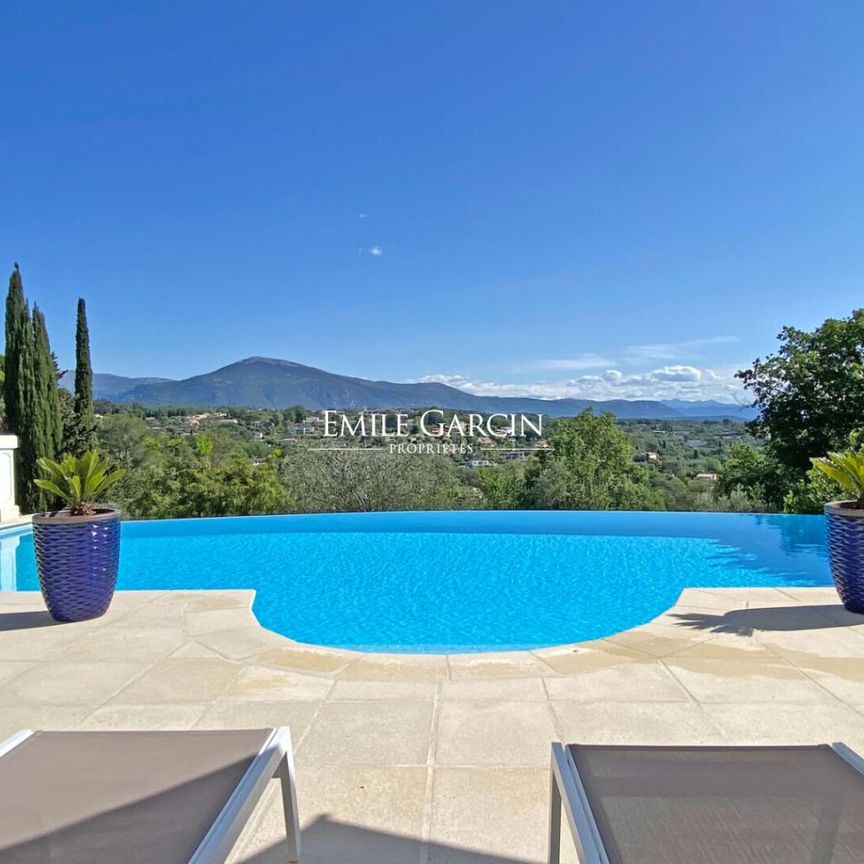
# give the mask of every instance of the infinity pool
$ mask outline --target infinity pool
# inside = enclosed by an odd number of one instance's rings
[[[694,513],[461,511],[256,517],[123,523],[119,589],[256,589],[254,612],[264,626],[299,641],[360,650],[425,653],[523,649],[598,638],[644,623],[671,606],[684,587],[830,585],[822,517]],[[0,534],[0,590],[38,590],[31,534],[28,529]]]

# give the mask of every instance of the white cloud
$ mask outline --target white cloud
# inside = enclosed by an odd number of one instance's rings
[[[539,360],[531,364],[532,368],[537,369],[560,370],[571,370],[576,371],[584,369],[595,369],[613,365],[614,361],[596,353],[585,353],[569,358],[555,358]]]
[[[701,370],[692,366],[682,365],[677,365],[673,366],[668,366],[655,370],[651,373],[656,381],[675,382],[698,382],[702,379],[702,374]]]
[[[379,245],[374,245],[368,249],[369,253],[370,254],[375,257],[380,257],[383,253],[383,247]]]
[[[479,379],[468,374],[432,374],[416,380],[424,382],[437,382],[447,384],[477,395],[528,396],[551,399],[558,398],[581,398],[598,400],[621,399],[635,400],[646,399],[655,400],[682,399],[695,401],[713,399],[724,402],[743,404],[747,401],[734,375],[736,367],[724,369],[703,368],[687,365],[668,365],[643,372],[627,374],[613,367],[598,374],[587,374],[564,380],[542,380],[525,383],[502,382]]]
[[[734,374],[741,366],[718,366],[705,359],[711,347],[737,342],[737,337],[713,336],[685,341],[636,345],[603,352],[586,352],[562,358],[543,359],[524,363],[516,367],[498,367],[502,380],[491,380],[467,373],[429,375],[419,380],[441,382],[478,395],[529,396],[544,398],[566,398],[652,400],[681,399],[695,401],[712,399],[730,403],[745,404],[749,402]]]
[[[508,371],[521,373],[530,370],[564,371],[607,370],[623,366],[644,366],[649,364],[676,361],[682,363],[691,363],[695,360],[703,359],[708,347],[736,343],[738,337],[724,336],[715,336],[677,342],[655,343],[626,346],[600,352],[584,352],[567,357],[549,358],[532,361],[518,368]]]
[[[739,341],[737,337],[731,336],[716,336],[677,342],[656,343],[628,346],[623,349],[622,354],[627,363],[637,364],[643,362],[655,362],[680,359],[691,359],[702,355],[702,349],[711,346],[729,344]]]

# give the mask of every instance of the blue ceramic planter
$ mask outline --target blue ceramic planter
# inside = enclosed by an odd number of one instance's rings
[[[54,619],[61,622],[81,621],[99,617],[107,611],[114,593],[119,561],[120,535],[120,513],[116,510],[103,510],[89,516],[73,516],[66,512],[36,514],[33,518],[33,530],[37,569],[41,591],[49,611]]]
[[[864,614],[864,511],[843,506],[838,502],[825,505],[828,534],[828,549],[832,574],[836,588],[845,608],[854,613]]]

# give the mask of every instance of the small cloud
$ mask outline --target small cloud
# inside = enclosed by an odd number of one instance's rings
[[[657,361],[681,359],[702,356],[704,348],[717,345],[731,344],[738,341],[737,337],[731,336],[717,336],[676,342],[648,344],[629,346],[623,350],[626,361],[635,364],[647,361]]]
[[[676,365],[672,366],[666,366],[650,373],[650,377],[655,381],[662,382],[699,382],[702,378],[702,373],[700,369],[691,366],[683,365]]]
[[[379,245],[375,245],[370,247],[368,251],[372,256],[379,257],[383,254],[383,247]]]
[[[576,370],[602,368],[602,367],[612,365],[614,361],[598,354],[592,353],[585,353],[568,358],[554,358],[538,360],[532,364],[532,368],[554,370]]]
[[[358,217],[360,219],[364,219],[368,218],[368,215],[365,213],[360,213]]]

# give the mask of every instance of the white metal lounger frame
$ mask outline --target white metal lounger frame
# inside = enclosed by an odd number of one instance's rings
[[[300,855],[300,834],[291,733],[288,727],[280,727],[272,731],[231,794],[214,822],[189,860],[187,864],[224,864],[254,808],[261,798],[269,781],[278,776],[281,786],[288,844],[288,862],[298,862]],[[22,730],[0,744],[0,758],[31,736],[32,730]]]
[[[580,864],[609,864],[609,859],[601,839],[586,793],[570,750],[562,744],[552,743],[550,816],[549,821],[549,864],[560,864],[561,826],[562,806],[568,820]],[[829,745],[837,754],[864,776],[864,759],[840,741]]]

